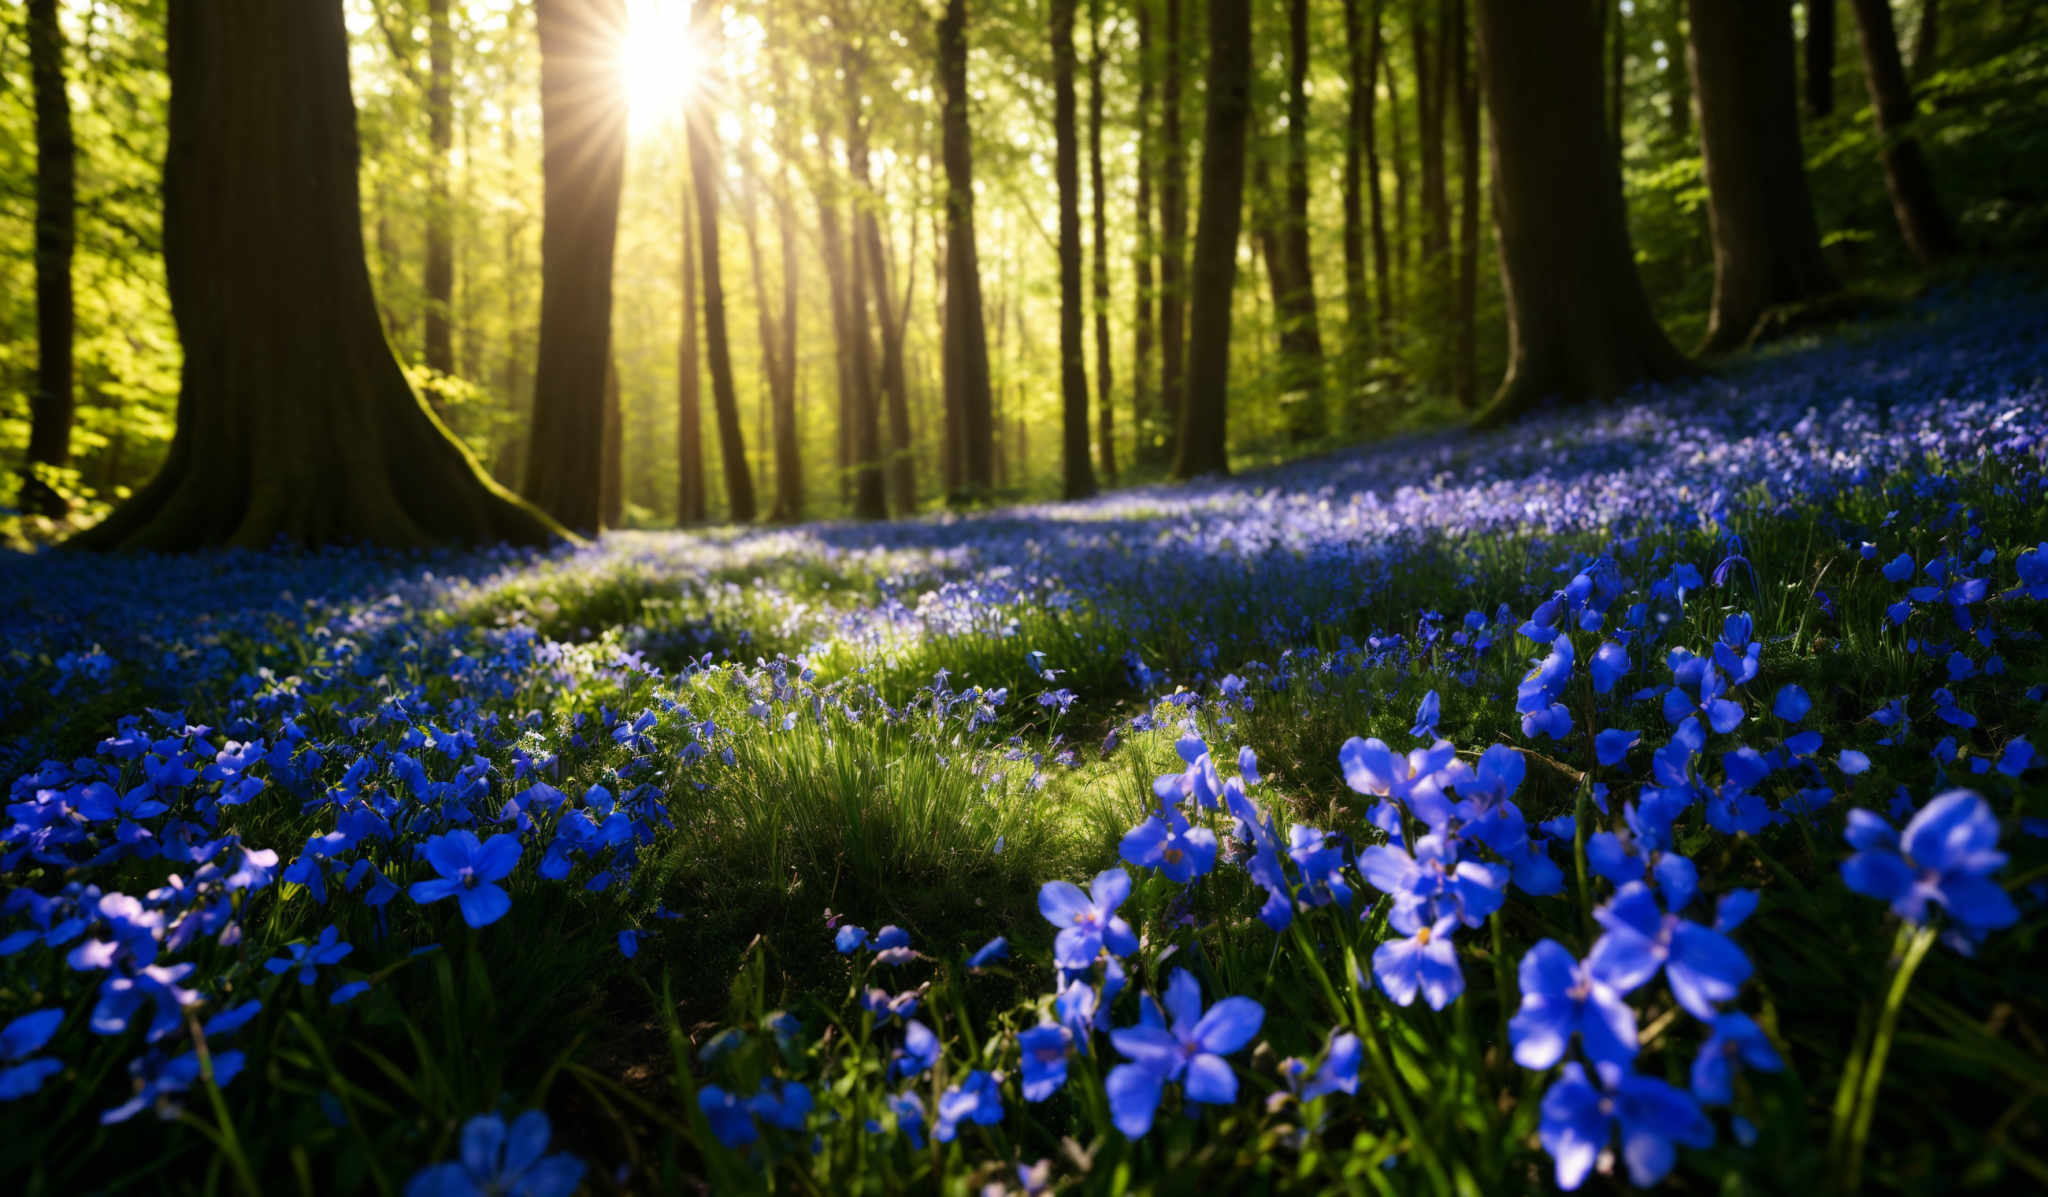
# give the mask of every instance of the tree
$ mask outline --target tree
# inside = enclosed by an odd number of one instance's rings
[[[678,475],[677,520],[682,524],[701,522],[708,518],[706,484],[703,466],[701,415],[701,371],[698,335],[697,275],[693,212],[695,180],[691,180],[683,192],[681,209],[681,304],[678,346]]]
[[[68,465],[75,401],[73,354],[75,323],[72,274],[75,233],[75,147],[65,75],[64,40],[57,0],[30,0],[26,14],[35,110],[36,174],[34,252],[38,355],[35,388],[31,398],[31,432],[19,499],[24,512],[59,517],[69,508],[65,497],[38,469],[60,469]]]
[[[1836,33],[1837,0],[1804,0],[1806,30],[1803,43],[1805,67],[1805,105],[1808,116],[1818,119],[1832,114],[1834,105],[1834,88],[1833,75]]]
[[[427,0],[429,57],[428,102],[432,155],[429,166],[430,187],[424,277],[426,295],[424,363],[442,377],[457,373],[452,337],[455,273],[452,227],[453,213],[448,175],[453,146],[453,111],[452,88],[454,36],[450,16],[450,0]],[[440,409],[439,378],[428,396]]]
[[[1937,191],[1921,149],[1911,130],[1916,105],[1901,62],[1889,0],[1852,0],[1865,67],[1865,78],[1882,143],[1881,156],[1886,185],[1898,225],[1910,251],[1925,266],[1954,254],[1961,246]]]
[[[1708,329],[1701,353],[1721,352],[1743,344],[1766,308],[1830,293],[1839,286],[1825,260],[1806,184],[1796,109],[1798,101],[1790,0],[1690,0],[1690,61],[1701,119],[1701,138],[1714,249],[1715,286]]]
[[[1182,91],[1186,54],[1183,24],[1185,0],[1164,0],[1164,65],[1161,96],[1159,207],[1160,211],[1159,315],[1161,362],[1160,407],[1168,430],[1167,453],[1178,455],[1177,437],[1184,425],[1184,382],[1187,363],[1184,341],[1186,305],[1185,275],[1187,255],[1186,143],[1182,128]]]
[[[856,211],[851,231],[851,264],[846,277],[847,326],[850,348],[847,377],[851,383],[851,392],[842,407],[851,418],[850,462],[853,476],[853,515],[859,519],[882,519],[887,517],[885,482],[882,468],[876,370],[867,306],[869,277],[875,271],[867,262],[873,251],[864,247],[860,213]],[[870,193],[867,129],[861,113],[863,51],[847,40],[841,43],[841,62],[847,125],[845,148],[847,169],[858,194]],[[886,318],[886,297],[878,303]]]
[[[379,324],[365,258],[357,178],[355,111],[349,85],[347,35],[340,0],[281,6],[261,0],[171,0],[168,10],[170,105],[163,185],[165,269],[173,312],[184,351],[177,428],[167,459],[152,482],[102,523],[71,540],[76,547],[176,551],[211,545],[323,544],[354,541],[399,545],[505,541],[539,544],[561,535],[558,525],[490,482],[409,387]]]
[[[774,409],[775,497],[769,519],[780,522],[794,522],[804,518],[805,492],[797,427],[797,348],[799,297],[798,232],[789,167],[797,154],[795,122],[785,117],[791,100],[780,55],[774,68],[774,101],[778,116],[775,132],[779,172],[774,197],[781,256],[782,310],[778,325],[779,343],[771,359],[776,367],[770,378]]]
[[[1101,0],[1090,0],[1090,81],[1089,150],[1093,222],[1092,235],[1092,290],[1093,294],[1098,418],[1098,449],[1105,478],[1113,485],[1117,474],[1114,431],[1113,379],[1109,315],[1110,283],[1108,262],[1107,205],[1102,149],[1104,115],[1103,54],[1101,35]]]
[[[1910,78],[1915,85],[1924,83],[1935,71],[1940,37],[1940,0],[1921,0],[1919,22],[1913,44]]]
[[[1157,57],[1152,35],[1153,0],[1134,0],[1139,81],[1134,118],[1137,136],[1135,213],[1136,243],[1134,283],[1132,394],[1133,457],[1141,461],[1151,456],[1153,386],[1153,351],[1158,332],[1158,304],[1154,289],[1153,259],[1158,252],[1153,225],[1152,166],[1155,150],[1152,116]]]
[[[975,240],[971,145],[966,76],[966,29],[964,0],[948,0],[937,25],[939,71],[942,94],[942,154],[946,179],[946,275],[942,378],[947,408],[958,416],[953,423],[960,437],[954,453],[962,468],[961,487],[970,494],[986,493],[993,485],[992,458],[994,436],[988,350]]]
[[[1309,240],[1308,125],[1309,18],[1307,0],[1289,0],[1284,178],[1284,192],[1275,239],[1283,264],[1283,287],[1275,296],[1285,386],[1290,394],[1288,426],[1290,437],[1297,442],[1314,440],[1328,432],[1322,400],[1323,353],[1318,320]]]
[[[1062,398],[1063,496],[1069,499],[1089,497],[1096,491],[1089,447],[1088,395],[1085,362],[1076,116],[1074,26],[1076,0],[1051,0],[1050,15],[1055,101],[1055,169],[1058,198],[1058,246],[1060,289],[1060,371]]]
[[[1360,0],[1344,0],[1347,108],[1342,187],[1344,276],[1348,343],[1345,349],[1355,368],[1363,368],[1376,326],[1382,332],[1391,315],[1391,295],[1387,264],[1387,248],[1380,188],[1376,128],[1376,83],[1379,73],[1381,0],[1372,0],[1368,18],[1361,23]],[[1369,209],[1370,239],[1379,298],[1379,314],[1376,322],[1367,288],[1367,215]]]
[[[622,0],[535,0],[540,45],[544,196],[541,317],[529,457],[524,479],[526,497],[567,526],[589,533],[601,524],[604,387],[609,363],[612,270],[625,144],[624,98],[616,92],[611,55],[625,18]]]
[[[1676,378],[1689,368],[1656,323],[1637,273],[1624,215],[1619,165],[1611,148],[1602,103],[1600,0],[1534,6],[1515,0],[1478,0],[1480,52],[1491,138],[1496,215],[1509,321],[1509,367],[1495,398],[1479,415],[1481,425],[1506,423],[1548,396],[1570,401],[1617,392],[1640,381]]]
[[[1453,374],[1454,395],[1460,406],[1469,410],[1477,405],[1477,291],[1480,191],[1479,89],[1477,79],[1470,67],[1471,45],[1467,25],[1465,0],[1449,0],[1444,43],[1449,64],[1450,87],[1456,99],[1460,162],[1460,199],[1454,306],[1456,337]]]
[[[1192,293],[1187,393],[1173,473],[1176,478],[1228,473],[1227,412],[1230,327],[1242,214],[1247,129],[1250,112],[1251,50],[1250,0],[1208,0],[1209,52],[1198,223],[1190,274]]]
[[[690,106],[685,119],[686,140],[696,206],[705,356],[712,383],[713,400],[728,506],[728,518],[735,522],[751,522],[755,516],[753,485],[745,451],[730,357],[719,243],[720,185],[718,134],[708,95],[717,93],[713,85]],[[699,45],[706,47],[706,61],[716,62],[721,35],[721,13],[715,6],[707,5],[697,10]]]
[[[625,490],[623,474],[624,458],[624,428],[621,383],[615,359],[608,364],[605,386],[601,499],[600,501],[603,526],[616,527],[623,522]]]

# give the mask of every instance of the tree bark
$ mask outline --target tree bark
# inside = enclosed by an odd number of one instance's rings
[[[1392,53],[1387,53],[1382,40],[1381,57],[1388,93],[1388,117],[1394,185],[1392,211],[1393,269],[1390,276],[1397,303],[1405,314],[1408,293],[1405,284],[1409,276],[1410,243],[1409,216],[1410,172],[1402,135],[1402,114]]]
[[[1093,218],[1092,239],[1092,271],[1098,419],[1098,451],[1105,480],[1114,485],[1117,475],[1109,311],[1110,297],[1107,227],[1107,204],[1102,151],[1102,138],[1104,121],[1103,56],[1101,37],[1101,0],[1090,0],[1090,80],[1089,151]]]
[[[888,515],[881,448],[877,370],[869,323],[868,282],[874,270],[866,260],[872,253],[861,234],[862,208],[855,208],[851,260],[847,283],[850,347],[849,376],[853,384],[849,405],[852,419],[851,463],[853,472],[853,516],[860,519],[883,519]],[[845,151],[847,168],[857,196],[871,196],[867,131],[862,115],[862,55],[848,42],[840,48],[847,126]]]
[[[774,197],[780,252],[782,292],[779,347],[775,356],[780,369],[771,378],[774,408],[775,497],[769,519],[779,522],[797,522],[805,517],[805,494],[797,419],[797,342],[799,314],[798,232],[789,167],[797,152],[794,121],[778,120],[776,126],[778,174]],[[778,113],[787,112],[790,98],[784,74],[784,58],[776,56],[773,69],[774,102]]]
[[[1477,407],[1477,286],[1480,228],[1480,181],[1479,92],[1477,79],[1470,65],[1471,45],[1465,0],[1449,0],[1446,45],[1452,91],[1456,96],[1461,184],[1454,306],[1456,349],[1453,368],[1453,391],[1458,405],[1467,410]]]
[[[1160,232],[1159,307],[1161,370],[1160,402],[1167,435],[1164,447],[1168,457],[1178,457],[1178,437],[1184,424],[1186,351],[1184,347],[1187,244],[1186,143],[1182,128],[1182,90],[1186,57],[1183,23],[1185,0],[1165,0],[1164,29],[1164,66],[1161,96]]]
[[[1807,116],[1818,119],[1831,115],[1834,108],[1834,84],[1833,77],[1836,36],[1837,0],[1804,0],[1807,25],[1803,44],[1805,67],[1805,99]]]
[[[1251,44],[1250,0],[1208,0],[1209,52],[1198,226],[1191,268],[1190,354],[1185,412],[1173,474],[1178,479],[1228,473],[1227,412],[1230,330],[1242,212],[1247,127],[1250,109]]]
[[[1084,303],[1082,287],[1082,244],[1079,209],[1077,106],[1075,81],[1076,57],[1073,39],[1076,0],[1051,0],[1050,15],[1054,94],[1055,169],[1058,198],[1058,248],[1060,291],[1059,345],[1062,404],[1063,497],[1073,499],[1089,497],[1097,492],[1090,454],[1089,399],[1085,363]]]
[[[707,488],[703,464],[701,406],[701,375],[693,187],[697,185],[693,177],[686,185],[682,196],[681,227],[681,316],[678,343],[678,420],[677,424],[678,470],[677,519],[680,524],[701,523],[708,518]]]
[[[902,302],[893,301],[889,258],[881,233],[878,212],[885,207],[883,198],[864,179],[867,201],[862,220],[874,294],[880,354],[878,380],[881,399],[886,408],[888,449],[884,475],[889,503],[898,514],[910,514],[916,507],[915,463],[913,458],[909,423],[908,384],[904,356],[904,334],[914,279],[908,281]]]
[[[1327,434],[1328,424],[1322,401],[1323,359],[1309,237],[1308,126],[1309,0],[1289,0],[1284,193],[1276,241],[1286,260],[1287,292],[1275,296],[1286,387],[1289,393],[1288,431],[1295,443],[1313,441]]]
[[[541,50],[544,198],[541,319],[533,419],[525,481],[527,497],[564,524],[579,531],[595,531],[601,523],[602,440],[605,375],[608,368],[613,257],[623,167],[625,127],[623,100],[612,85],[611,47],[624,18],[622,0],[536,0]]]
[[[1638,382],[1675,378],[1689,369],[1651,314],[1634,262],[1623,209],[1619,169],[1603,115],[1599,8],[1606,0],[1535,6],[1516,0],[1479,0],[1480,61],[1490,123],[1496,213],[1509,318],[1510,360],[1506,378],[1478,421],[1483,425],[1504,423],[1551,396],[1567,402],[1616,393]]]
[[[713,402],[730,521],[751,523],[756,514],[752,477],[746,455],[731,362],[722,278],[719,236],[721,176],[718,132],[709,97],[719,95],[715,80],[703,89],[703,96],[686,114],[686,140],[696,198],[705,356],[712,383]],[[723,43],[721,10],[707,6],[698,17],[699,40],[709,62],[717,62]]]
[[[1139,462],[1156,459],[1153,402],[1153,352],[1158,330],[1158,305],[1154,287],[1154,260],[1159,248],[1154,235],[1152,180],[1156,147],[1152,113],[1157,59],[1152,34],[1153,0],[1133,0],[1136,22],[1139,83],[1135,111],[1137,142],[1135,220],[1137,249],[1134,262],[1133,373],[1132,408],[1133,460]]]
[[[603,444],[603,471],[601,489],[601,505],[604,527],[617,527],[623,522],[624,502],[624,436],[621,382],[615,358],[608,363],[605,384]]]
[[[19,500],[23,512],[57,518],[68,510],[67,498],[39,472],[68,466],[75,402],[73,345],[75,326],[72,272],[75,237],[75,145],[65,76],[64,41],[57,0],[29,0],[26,16],[35,110],[36,168],[34,251],[38,354],[35,388],[31,400],[31,428]]]
[[[1910,251],[1922,265],[1931,265],[1953,254],[1961,247],[1918,143],[1910,131],[1916,105],[1900,59],[1889,0],[1852,0],[1865,67],[1865,77],[1882,143],[1881,156],[1887,189],[1898,225]]]
[[[184,352],[177,428],[165,465],[147,487],[103,522],[72,540],[76,547],[176,551],[214,545],[487,542],[543,543],[561,535],[559,526],[492,483],[409,387],[380,326],[365,259],[357,177],[355,111],[349,87],[346,30],[340,0],[286,7],[260,0],[172,0],[168,8],[169,124],[163,187],[165,276]]]
[[[1691,32],[1690,60],[1701,117],[1701,138],[1714,247],[1715,284],[1708,330],[1700,353],[1719,353],[1744,344],[1760,316],[1771,306],[1800,301],[1834,291],[1839,286],[1824,258],[1806,182],[1797,115],[1797,82],[1790,0],[1689,0]]]
[[[438,375],[426,394],[439,413],[446,407],[439,390],[441,378],[456,374],[452,332],[455,274],[452,228],[453,212],[448,174],[453,147],[453,112],[452,89],[454,38],[450,15],[450,0],[427,0],[429,64],[427,100],[430,138],[429,185],[424,276],[426,307],[424,322],[424,363]]]
[[[965,0],[948,0],[936,30],[942,92],[942,154],[946,178],[946,276],[942,374],[948,412],[954,414],[959,440],[953,450],[961,469],[960,485],[953,497],[984,494],[993,487],[992,460],[994,437],[989,359],[974,228],[971,147],[966,76]]]
[[[1377,67],[1376,44],[1380,0],[1372,0],[1373,31],[1369,36],[1361,19],[1360,0],[1343,0],[1347,107],[1341,191],[1346,318],[1345,354],[1355,368],[1361,368],[1368,358],[1374,324],[1368,287],[1366,203],[1364,193],[1368,183],[1374,191],[1373,216],[1377,220],[1377,161],[1373,161],[1368,173],[1367,158],[1373,141]]]

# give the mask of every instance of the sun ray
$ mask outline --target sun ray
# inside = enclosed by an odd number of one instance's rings
[[[699,83],[698,57],[689,0],[627,0],[627,22],[618,50],[618,67],[633,134],[642,135],[676,122]]]

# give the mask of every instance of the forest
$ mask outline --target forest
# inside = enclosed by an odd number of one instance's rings
[[[11,1193],[1035,1193],[2014,1192],[2048,1186],[2048,1000],[2037,983],[2047,906],[2048,496],[2048,8],[2012,0],[28,0],[0,12],[0,978],[0,1188]]]

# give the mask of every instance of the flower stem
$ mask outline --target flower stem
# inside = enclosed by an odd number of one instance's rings
[[[1932,927],[1920,926],[1912,932],[1896,961],[1890,984],[1864,1065],[1843,1163],[1841,1191],[1854,1192],[1860,1188],[1862,1159],[1899,1013],[1913,977],[1937,935]]]

